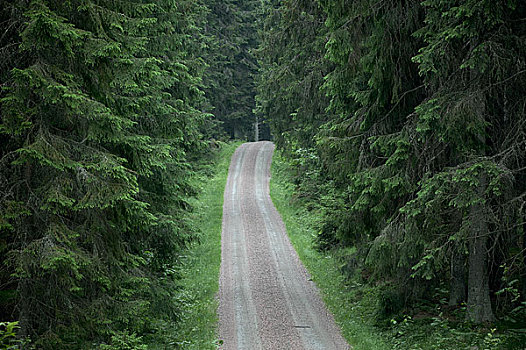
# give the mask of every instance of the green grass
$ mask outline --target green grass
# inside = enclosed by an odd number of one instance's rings
[[[181,292],[178,301],[182,306],[181,314],[182,318],[178,326],[177,345],[183,349],[195,349],[204,350],[217,348],[217,312],[218,302],[216,298],[217,293],[221,258],[221,235],[223,194],[226,182],[230,160],[233,153],[240,143],[224,145],[220,152],[213,176],[206,181],[201,194],[195,201],[196,208],[195,222],[200,228],[200,240],[190,247],[183,259],[180,273],[182,277],[180,281]]]
[[[293,194],[293,186],[290,182],[287,173],[287,166],[276,151],[273,158],[270,191],[273,202],[280,213],[286,226],[288,234],[303,263],[306,267],[318,287],[327,306],[333,314],[345,337],[355,350],[391,349],[392,345],[387,342],[365,319],[366,314],[363,309],[368,307],[368,300],[367,296],[359,303],[350,299],[353,295],[349,291],[352,287],[340,272],[339,259],[329,254],[323,254],[313,248],[313,239],[316,233],[313,229],[317,216],[291,201]]]

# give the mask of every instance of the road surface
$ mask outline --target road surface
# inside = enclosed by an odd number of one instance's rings
[[[269,196],[270,165],[274,147],[271,142],[244,143],[236,151],[232,158],[224,195],[222,241],[222,255],[219,297],[219,337],[223,342],[222,350],[300,350],[304,349],[315,350],[349,349],[333,319],[320,298],[319,293],[299,259],[287,236],[284,225]]]

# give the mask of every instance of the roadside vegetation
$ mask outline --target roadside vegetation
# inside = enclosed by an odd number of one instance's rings
[[[254,134],[254,74],[257,69],[250,48],[257,45],[256,17],[259,1],[125,0],[118,1],[96,0],[15,0],[0,2],[0,226],[0,337],[2,344],[27,342],[26,349],[146,349],[157,343],[160,348],[171,348],[180,341],[173,337],[186,315],[180,311],[187,294],[179,284],[188,245],[195,246],[201,225],[192,219],[202,176],[219,140],[250,139]]]
[[[291,181],[289,166],[285,159],[280,156],[279,152],[274,152],[271,170],[270,193],[273,202],[283,219],[290,239],[302,262],[310,273],[313,280],[321,291],[324,300],[328,308],[333,314],[337,323],[340,327],[345,338],[356,350],[368,350],[372,349],[383,350],[390,349],[389,343],[382,338],[374,328],[372,324],[365,319],[368,315],[366,310],[367,306],[364,301],[359,302],[353,297],[352,288],[349,284],[350,282],[340,270],[341,260],[337,258],[338,251],[323,253],[317,250],[313,243],[316,236],[316,228],[319,224],[321,218],[319,212],[306,210],[302,203],[294,199],[295,195],[294,185]]]
[[[294,198],[306,208],[305,216],[316,216],[314,242],[317,249],[338,259],[352,295],[363,295],[375,313],[366,312],[365,318],[395,333],[392,342],[401,348],[412,339],[423,348],[522,348],[526,331],[526,63],[522,58],[526,56],[526,2],[477,0],[459,1],[298,0],[264,2],[265,21],[257,54],[261,68],[258,78],[258,113],[267,117],[277,147],[291,167]]]
[[[521,348],[526,342],[526,13],[525,0],[382,0],[118,0],[11,0],[0,5],[0,336],[0,346],[60,350],[65,349],[142,350],[151,347],[213,347],[212,284],[207,259],[217,261],[217,250],[205,232],[217,231],[218,205],[212,192],[222,191],[219,178],[211,184],[218,187],[200,195],[201,182],[218,142],[236,139],[272,138],[287,165],[283,195],[293,199],[294,216],[303,235],[293,238],[321,286],[328,285],[326,298],[350,340],[365,347],[395,346],[402,349]],[[315,274],[316,269],[336,271],[342,275]],[[285,213],[290,209],[273,195]],[[382,337],[367,336],[381,330]],[[353,323],[363,319],[363,329]],[[235,146],[226,146],[224,156]]]
[[[430,301],[407,307],[396,305],[400,302],[383,283],[370,284],[366,273],[359,268],[355,259],[356,247],[334,246],[329,249],[321,249],[318,243],[321,226],[326,218],[321,206],[317,203],[301,197],[294,182],[294,169],[286,159],[278,151],[274,154],[270,187],[272,200],[283,218],[290,238],[303,263],[321,292],[328,309],[332,312],[344,336],[355,350],[365,350],[399,349],[408,350],[448,350],[471,349],[487,350],[508,349],[523,350],[526,339],[521,330],[510,328],[507,322],[485,326],[480,326],[465,321],[466,308],[455,309],[449,308],[444,290],[435,290],[437,301]]]
[[[217,312],[218,302],[217,297],[221,256],[221,241],[223,198],[231,157],[235,150],[241,143],[222,144],[210,168],[211,175],[203,182],[201,194],[195,200],[195,212],[192,219],[199,228],[199,233],[195,242],[190,245],[181,258],[179,273],[180,279],[178,283],[180,292],[177,297],[180,307],[181,318],[178,324],[177,335],[177,345],[182,349],[193,349],[204,350],[217,348]]]

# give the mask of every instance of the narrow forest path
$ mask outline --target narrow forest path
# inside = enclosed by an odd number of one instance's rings
[[[271,142],[244,143],[237,149],[232,158],[224,195],[222,241],[222,255],[219,297],[219,337],[224,341],[223,350],[285,349],[290,350],[310,349],[315,350],[349,349],[333,319],[321,299],[318,291],[299,259],[288,238],[282,219],[272,203],[269,192],[270,167],[274,146]]]

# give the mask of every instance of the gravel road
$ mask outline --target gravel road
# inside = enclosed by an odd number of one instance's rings
[[[219,297],[219,336],[223,341],[223,350],[276,350],[280,349],[295,350],[308,349],[317,350],[350,349],[320,297],[317,289],[299,259],[287,236],[284,225],[269,196],[270,165],[274,147],[270,141],[242,144],[233,155],[224,195],[222,241],[222,256]]]

